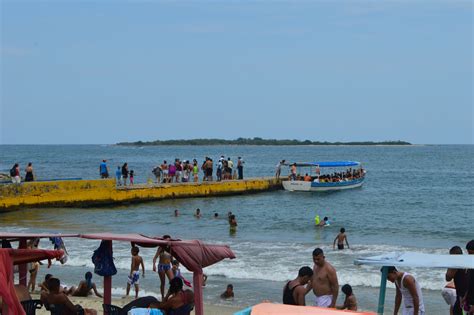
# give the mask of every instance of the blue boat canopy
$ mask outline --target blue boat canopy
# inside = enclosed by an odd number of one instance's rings
[[[300,163],[296,162],[296,166],[305,167],[312,166],[324,168],[325,167],[346,167],[359,166],[361,162],[353,161],[322,161],[320,162],[304,162]],[[291,164],[287,164],[289,165],[293,164],[292,162]]]

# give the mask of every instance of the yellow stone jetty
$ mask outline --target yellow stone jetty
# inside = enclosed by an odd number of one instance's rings
[[[217,196],[253,193],[281,189],[281,181],[274,178],[264,177],[260,178],[251,178],[243,180],[232,180],[216,182],[161,184],[145,184],[123,187],[117,187],[114,179],[88,180],[68,180],[60,181],[28,182],[19,184],[8,184],[0,185],[0,212],[3,212],[34,207],[66,207],[70,206],[81,207],[96,205],[116,204],[147,201],[182,198]]]

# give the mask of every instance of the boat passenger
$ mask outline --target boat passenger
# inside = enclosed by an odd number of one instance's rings
[[[304,181],[311,182],[311,176],[307,175],[309,174],[307,172],[304,177]]]

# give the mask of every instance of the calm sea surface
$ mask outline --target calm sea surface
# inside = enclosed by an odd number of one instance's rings
[[[464,248],[467,241],[474,238],[474,193],[474,145],[446,146],[336,146],[197,146],[129,147],[103,145],[12,146],[2,145],[0,149],[0,172],[6,173],[16,161],[23,169],[31,161],[39,179],[78,177],[86,179],[98,178],[99,162],[107,158],[110,174],[125,161],[135,172],[137,182],[143,182],[152,177],[151,168],[165,160],[202,158],[209,156],[217,160],[220,155],[230,156],[234,161],[241,155],[245,161],[244,177],[273,176],[276,164],[281,158],[289,161],[354,160],[361,161],[368,172],[363,188],[324,194],[277,191],[253,195],[164,201],[114,207],[29,209],[0,215],[0,227],[4,231],[99,232],[135,232],[150,235],[168,234],[183,239],[199,239],[212,243],[229,244],[237,255],[237,259],[226,261],[204,269],[210,280],[204,292],[207,302],[220,303],[216,296],[229,283],[234,283],[237,298],[228,304],[244,306],[266,299],[279,301],[284,280],[295,277],[300,266],[312,264],[311,251],[318,246],[325,250],[327,258],[337,269],[340,284],[349,283],[354,286],[364,309],[374,309],[377,301],[376,293],[381,279],[377,268],[353,266],[354,258],[387,252],[409,250],[428,253],[447,253],[451,246],[459,245]],[[78,282],[84,271],[91,266],[90,256],[99,243],[92,241],[66,240],[71,259],[66,266],[54,266],[48,272],[60,275],[67,284]],[[444,314],[444,303],[439,292],[444,285],[444,270],[430,269],[408,269],[415,274],[425,290],[429,314]],[[121,269],[114,281],[114,292],[122,295],[129,262],[129,244],[115,243],[116,264]],[[351,250],[332,251],[332,242],[341,226],[346,228]],[[157,277],[150,274],[141,284],[146,293],[160,292]],[[236,214],[239,226],[236,235],[230,235],[225,216],[229,210]],[[329,217],[333,223],[330,227],[319,229],[314,227],[315,214]],[[143,248],[149,271],[154,250]],[[196,219],[192,216],[196,208],[201,208],[204,218]],[[173,217],[173,209],[179,209],[183,216]],[[213,212],[218,212],[223,219],[212,219]],[[387,302],[389,308],[393,304],[390,295]],[[39,275],[47,273],[44,267]],[[43,248],[50,245],[42,241]]]

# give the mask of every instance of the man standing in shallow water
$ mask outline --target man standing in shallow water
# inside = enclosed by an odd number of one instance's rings
[[[313,260],[314,264],[313,271],[313,276],[311,282],[307,287],[305,292],[308,292],[312,289],[315,296],[314,306],[334,308],[337,300],[339,288],[336,270],[331,264],[326,261],[322,248],[316,248],[313,252]]]

